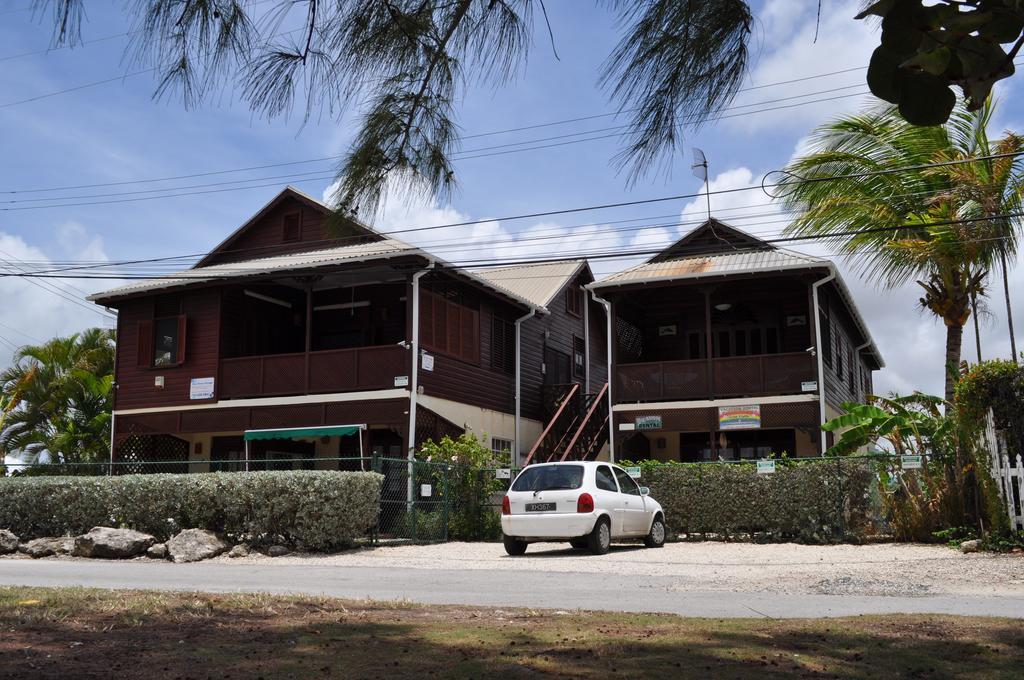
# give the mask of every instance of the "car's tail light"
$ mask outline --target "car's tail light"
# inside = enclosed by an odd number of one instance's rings
[[[577,504],[577,513],[590,513],[594,511],[594,501],[592,497],[589,493],[583,493],[578,497]]]
[[[507,495],[503,497],[502,504],[502,515],[511,515],[510,499]]]

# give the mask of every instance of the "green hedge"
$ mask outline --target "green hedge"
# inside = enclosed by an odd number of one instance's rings
[[[641,483],[650,488],[652,496],[662,504],[666,515],[666,523],[671,534],[704,535],[712,534],[724,538],[743,536],[758,536],[771,539],[821,543],[862,539],[870,523],[873,474],[869,465],[861,461],[832,461],[808,462],[777,461],[776,473],[758,475],[754,463],[663,464],[643,462]]]
[[[277,471],[269,472],[128,475],[109,477],[28,477],[0,479],[0,528],[8,528],[25,540],[38,537],[82,534],[97,526],[121,526],[149,533],[163,541],[186,527],[207,529],[241,540],[256,542],[284,541],[302,549],[321,551],[344,547],[376,525],[383,476],[375,473],[324,471]]]

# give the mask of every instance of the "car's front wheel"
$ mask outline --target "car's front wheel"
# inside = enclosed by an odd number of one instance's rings
[[[589,550],[594,554],[601,555],[609,552],[611,540],[610,523],[607,517],[600,517],[596,523],[587,540]]]
[[[651,548],[658,548],[663,547],[666,539],[666,530],[664,522],[662,518],[658,516],[653,521],[649,532],[644,541],[646,547]]]
[[[526,552],[528,543],[512,536],[503,535],[503,541],[506,552],[511,556],[521,556]]]

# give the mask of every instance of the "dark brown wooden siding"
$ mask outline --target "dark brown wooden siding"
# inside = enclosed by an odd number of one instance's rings
[[[549,315],[536,316],[523,323],[521,332],[523,348],[522,383],[523,415],[528,418],[544,420],[542,387],[545,383],[544,362],[545,350],[552,350],[570,357],[570,381],[583,384],[584,376],[572,376],[573,338],[586,339],[583,313],[576,315],[569,313],[567,306],[567,285],[548,303]],[[603,306],[594,303],[586,294],[591,326],[590,343],[591,392],[598,393],[607,378],[606,343],[606,320]],[[578,288],[590,281],[582,274],[569,284]]]
[[[826,402],[835,409],[841,410],[841,405],[846,402],[863,402],[868,391],[865,390],[865,375],[869,388],[872,381],[871,370],[867,362],[854,349],[862,343],[861,336],[851,315],[839,295],[832,288],[819,292],[819,305],[826,309],[831,327],[831,365],[826,361],[824,367],[826,395]],[[842,373],[840,378],[839,363],[842,362]],[[851,367],[853,371],[852,386],[850,375]]]
[[[204,264],[218,264],[263,257],[314,250],[345,245],[352,245],[368,240],[363,231],[354,225],[348,234],[340,234],[338,239],[333,239],[327,230],[327,216],[324,211],[292,197],[287,197],[269,210],[209,257]],[[299,239],[292,241],[284,241],[284,216],[297,212],[300,214]]]
[[[115,405],[116,409],[148,408],[201,403],[188,399],[191,378],[218,378],[220,317],[220,291],[215,288],[181,294],[181,310],[187,320],[185,355],[182,365],[153,368],[144,367],[150,361],[138,357],[140,343],[138,333],[141,323],[153,320],[155,298],[145,298],[124,303],[119,310]],[[157,376],[164,376],[164,388],[155,387],[154,381]]]
[[[515,308],[450,277],[442,275],[424,277],[421,284],[425,290],[444,296],[461,305],[477,311],[479,350],[475,362],[437,351],[428,351],[434,358],[434,371],[419,370],[419,383],[426,394],[505,413],[514,413],[514,375],[493,367],[491,361],[493,316],[497,314],[503,318],[511,320],[519,313]]]

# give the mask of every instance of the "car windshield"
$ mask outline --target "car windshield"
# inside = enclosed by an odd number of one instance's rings
[[[515,481],[512,487],[511,491],[526,491],[567,490],[577,489],[581,487],[584,473],[583,466],[577,465],[546,465],[526,468]]]

